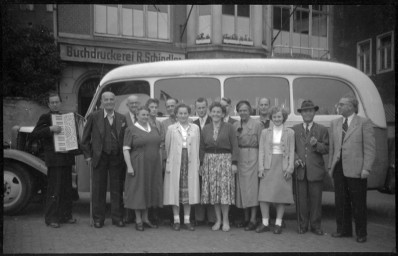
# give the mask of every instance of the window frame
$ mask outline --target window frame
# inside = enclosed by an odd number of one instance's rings
[[[365,74],[369,76],[372,75],[372,67],[373,69],[372,60],[372,40],[373,39],[370,38],[357,42],[357,51],[356,56],[357,54],[356,63],[357,69],[361,71]],[[360,60],[361,56],[360,52],[361,46],[368,42],[369,44],[369,73],[365,73],[366,69],[362,70],[360,67]]]
[[[394,65],[395,58],[394,53],[395,55],[394,46],[394,31],[390,31],[379,35],[376,37],[376,73],[379,74],[394,71],[395,68]],[[391,35],[391,67],[390,67],[386,69],[381,69],[381,39],[389,35],[390,35]]]
[[[239,35],[237,34],[238,28],[237,29],[238,19],[238,5],[234,4],[234,16],[233,14],[234,20],[234,32],[231,36],[234,34],[238,37],[236,40],[239,40],[240,36],[244,37],[243,36],[245,35]],[[253,14],[251,6],[253,5],[249,5],[249,31],[248,38],[250,38],[253,42],[252,32],[253,26],[253,22],[252,16]],[[221,19],[223,19],[223,18],[224,15],[233,16],[228,14],[223,14],[221,9]],[[221,28],[222,33],[224,36],[223,28]],[[222,20],[221,21],[221,26],[222,24]],[[222,9],[222,6],[221,7]]]
[[[210,41],[213,37],[212,35],[213,31],[212,27],[213,25],[213,9],[211,4],[210,6],[210,31],[209,35],[210,37]],[[199,31],[200,23],[200,4],[197,9],[197,19],[196,32],[196,36],[200,35],[201,31]],[[203,36],[206,37],[206,35]]]
[[[132,36],[127,35],[123,35],[122,29],[123,27],[123,21],[122,14],[123,4],[117,4],[117,34],[115,35],[104,33],[100,33],[96,32],[96,24],[95,26],[97,15],[95,9],[95,5],[107,5],[105,4],[92,4],[94,20],[93,21],[93,36],[107,37],[118,38],[135,39],[148,41],[167,42],[172,42],[171,19],[171,5],[167,5],[168,17],[168,21],[167,25],[168,31],[167,30],[168,35],[167,39],[156,38],[152,38],[148,37],[148,25],[147,21],[148,11],[148,5],[143,5],[143,24],[144,36],[141,37],[132,35]]]

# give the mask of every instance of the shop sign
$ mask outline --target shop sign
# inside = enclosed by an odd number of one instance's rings
[[[174,60],[178,60],[185,59],[185,54],[165,52],[145,50],[122,49],[101,47],[73,45],[60,44],[60,56],[62,60],[70,61],[87,62],[97,63],[116,64],[120,65],[127,64],[140,63],[162,61]]]

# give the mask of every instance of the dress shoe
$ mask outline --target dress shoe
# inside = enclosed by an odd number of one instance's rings
[[[94,222],[94,227],[97,228],[102,228],[104,225],[104,223],[102,222]]]
[[[142,222],[140,223],[136,223],[136,225],[135,229],[138,231],[144,231],[144,227]]]
[[[190,223],[186,223],[188,224],[184,224],[184,228],[190,231],[194,231],[195,230],[194,226]]]
[[[114,225],[118,227],[125,227],[125,223],[121,220],[117,221],[119,220],[112,220],[112,225]]]
[[[299,228],[298,233],[300,234],[304,234],[309,230],[306,228]]]
[[[249,224],[243,229],[246,231],[251,231],[256,229],[256,224],[252,222],[247,223]]]
[[[278,225],[275,225],[274,228],[273,233],[276,234],[281,234],[282,232],[282,226]]]
[[[256,233],[261,233],[265,232],[270,231],[270,229],[269,225],[267,226],[265,226],[262,222],[255,230]]]
[[[359,243],[363,243],[366,242],[367,239],[366,236],[361,236],[363,237],[357,237],[356,241]]]
[[[143,222],[144,227],[152,228],[156,228],[154,229],[158,228],[158,225],[154,224],[149,221],[145,222]]]
[[[176,231],[180,231],[180,223],[174,223],[172,227],[172,229]]]
[[[60,224],[56,222],[52,222],[46,225],[53,228],[60,228]]]
[[[322,229],[318,228],[314,229],[311,229],[311,232],[315,234],[320,236],[323,235],[324,235],[324,233]]]
[[[333,232],[331,236],[335,238],[347,237],[351,237],[352,235],[347,234],[339,232]]]

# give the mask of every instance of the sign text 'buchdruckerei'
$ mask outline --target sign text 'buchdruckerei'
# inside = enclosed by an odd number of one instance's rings
[[[125,64],[140,63],[161,61],[172,60],[177,60],[186,59],[184,54],[164,52],[143,50],[118,49],[112,48],[98,47],[86,46],[72,45],[68,45],[60,44],[60,55],[62,60],[76,61],[83,62],[101,63],[112,64]]]

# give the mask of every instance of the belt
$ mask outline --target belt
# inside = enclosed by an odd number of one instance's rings
[[[253,148],[257,149],[260,147],[256,146],[243,146],[239,145],[239,148]]]
[[[206,148],[205,153],[217,154],[220,154],[231,153],[231,150],[227,149],[213,148],[209,148],[211,149],[207,149]]]

